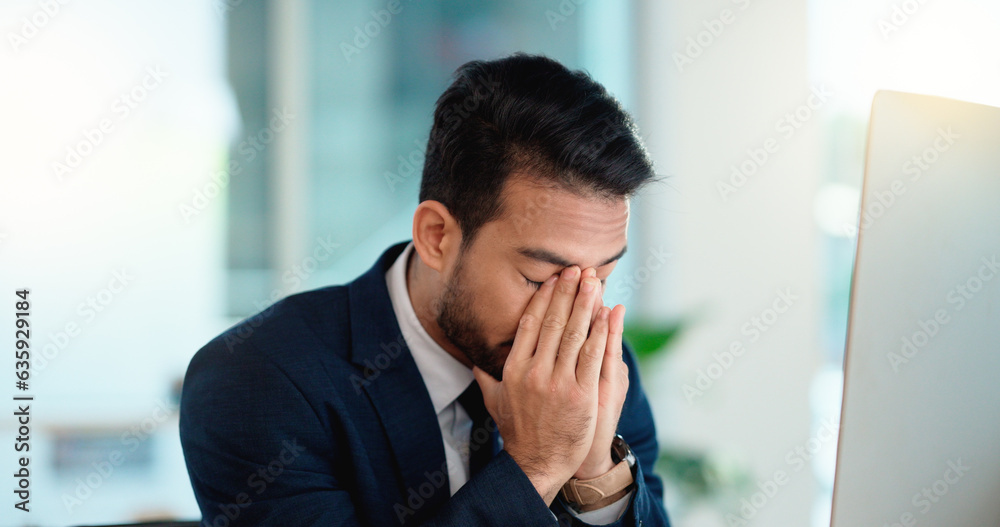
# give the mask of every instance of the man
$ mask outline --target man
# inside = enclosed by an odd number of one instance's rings
[[[290,296],[219,336],[195,354],[183,385],[180,430],[187,466],[205,525],[470,526],[603,525],[668,526],[660,480],[652,472],[658,448],[650,408],[639,382],[634,358],[622,344],[624,306],[603,307],[604,281],[625,251],[630,196],[654,174],[629,117],[605,90],[586,75],[539,56],[515,55],[498,61],[465,63],[436,105],[411,240],[388,249],[372,269],[351,283]]]

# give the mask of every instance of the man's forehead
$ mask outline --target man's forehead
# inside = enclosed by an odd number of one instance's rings
[[[505,183],[501,196],[503,215],[520,224],[545,218],[552,219],[564,218],[570,221],[586,220],[588,216],[600,215],[602,227],[613,229],[627,224],[629,209],[629,200],[626,196],[607,197],[589,189],[572,189],[563,185],[538,178],[519,174],[512,174]]]
[[[560,186],[520,179],[509,182],[505,189],[504,210],[496,225],[505,245],[523,258],[564,267],[574,265],[585,267],[600,267],[615,261],[623,255],[626,249],[629,206],[627,197],[608,199],[589,193],[574,192]]]

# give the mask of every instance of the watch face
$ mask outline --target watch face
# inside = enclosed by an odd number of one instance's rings
[[[611,442],[611,461],[613,461],[617,464],[624,460],[628,462],[628,466],[634,467],[636,462],[635,456],[623,437],[619,433]]]
[[[624,440],[621,435],[616,435],[612,443],[612,461],[617,464],[623,460],[626,460],[630,466],[634,466],[636,461],[633,453],[630,448]]]
[[[631,449],[629,449],[627,454],[625,458],[628,463],[630,467],[634,467],[636,465],[637,461]]]

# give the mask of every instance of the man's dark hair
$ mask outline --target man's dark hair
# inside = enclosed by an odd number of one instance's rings
[[[542,56],[517,54],[499,60],[468,62],[457,69],[454,81],[438,99],[428,143],[419,196],[420,201],[435,200],[445,205],[460,225],[463,235],[463,247],[472,241],[482,225],[497,218],[502,211],[501,192],[508,177],[514,172],[528,172],[542,183],[550,183],[581,194],[588,192],[605,198],[630,196],[642,185],[654,178],[652,163],[639,139],[632,119],[615,98],[585,72],[571,71],[556,61]]]

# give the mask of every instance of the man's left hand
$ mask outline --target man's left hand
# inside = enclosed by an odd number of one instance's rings
[[[629,384],[628,375],[628,367],[622,359],[622,341],[625,307],[621,305],[616,305],[609,316],[610,327],[599,380],[598,412],[595,435],[591,449],[583,463],[573,477],[580,479],[589,479],[598,477],[610,471],[614,466],[611,456],[611,448]]]

